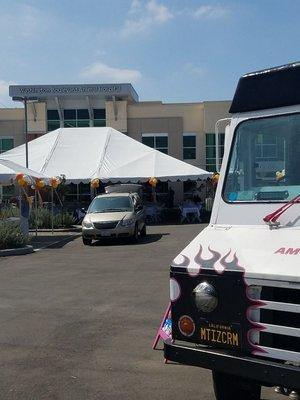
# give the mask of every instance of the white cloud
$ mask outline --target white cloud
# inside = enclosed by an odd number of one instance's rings
[[[159,3],[155,0],[148,0],[145,4],[138,0],[132,0],[131,7],[128,13],[128,17],[125,21],[123,28],[121,30],[121,36],[124,38],[143,33],[149,32],[151,28],[155,26],[162,25],[174,17],[173,13],[166,5]]]
[[[198,19],[218,19],[226,17],[228,14],[228,9],[221,5],[202,5],[193,11],[190,11],[190,14],[193,18]]]
[[[112,67],[100,62],[97,62],[92,64],[85,67],[80,73],[80,77],[85,79],[89,81],[96,80],[102,83],[136,83],[141,79],[142,75],[140,71],[133,69],[124,69]]]
[[[193,10],[192,8],[172,9],[158,0],[132,0],[131,5],[123,26],[120,32],[121,38],[125,39],[134,36],[151,32],[151,30],[165,24],[173,18],[179,18],[183,16],[198,20],[203,19],[219,19],[226,18],[229,14],[229,8],[219,4],[213,5],[203,4]]]
[[[137,12],[141,9],[142,5],[140,0],[132,0],[129,12],[131,14],[133,14]]]
[[[163,23],[167,21],[173,17],[173,14],[165,5],[156,3],[156,1],[155,0],[151,0],[147,3],[146,7],[148,11],[151,15],[154,21],[158,22],[159,23]]]
[[[38,10],[31,6],[27,5],[23,5],[22,15],[21,20],[22,35],[25,37],[30,37],[35,34],[38,28],[40,21],[40,16]]]
[[[30,5],[25,4],[21,4],[12,8],[12,12],[5,12],[5,11],[0,14],[0,34],[3,35],[5,34],[5,38],[9,40],[16,38],[29,38],[33,36],[43,25],[42,21],[42,17],[38,9]]]
[[[12,100],[9,96],[9,85],[13,85],[17,83],[16,82],[10,81],[0,80],[0,108],[5,107],[18,107],[20,103],[14,102]]]

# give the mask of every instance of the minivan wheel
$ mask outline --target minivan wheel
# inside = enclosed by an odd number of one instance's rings
[[[83,237],[82,236],[82,241],[84,245],[89,246],[92,244],[92,239],[87,238]]]
[[[132,237],[132,241],[133,243],[137,243],[138,241],[139,235],[138,226],[136,223],[134,233]]]
[[[261,386],[258,382],[216,371],[212,371],[214,387],[214,389],[216,400],[231,400],[235,399],[248,400],[260,400],[261,396]]]
[[[147,233],[146,230],[146,225],[145,223],[141,231],[140,232],[141,237],[145,237]]]

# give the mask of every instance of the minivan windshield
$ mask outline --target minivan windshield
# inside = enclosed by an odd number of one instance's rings
[[[223,189],[223,197],[226,202],[277,202],[288,201],[300,193],[300,114],[290,114],[278,116],[253,119],[242,122],[237,128],[234,136],[229,163]]]
[[[133,209],[133,205],[131,199],[127,196],[112,196],[110,197],[99,197],[94,199],[89,208],[89,213],[98,213],[109,212],[128,211],[132,211]]]

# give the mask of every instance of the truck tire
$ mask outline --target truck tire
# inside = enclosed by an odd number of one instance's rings
[[[134,233],[131,239],[132,243],[137,243],[139,238],[139,233],[138,226],[136,223]]]
[[[212,371],[212,376],[213,374],[214,389],[216,400],[261,400],[261,385],[257,382],[240,377],[216,371]]]
[[[145,223],[141,231],[140,232],[141,237],[145,237],[146,235],[146,225]]]
[[[83,237],[82,236],[82,241],[84,245],[90,246],[92,243],[92,239],[87,238]]]

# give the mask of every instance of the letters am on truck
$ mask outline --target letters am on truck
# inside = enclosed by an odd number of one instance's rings
[[[165,341],[165,358],[180,363],[212,369],[215,395],[218,400],[237,399],[260,399],[261,386],[274,386],[277,392],[288,395],[293,400],[299,399],[300,377],[300,62],[279,67],[247,74],[240,79],[230,110],[231,117],[225,131],[225,146],[223,160],[210,223],[172,262],[170,273],[170,286],[172,329],[172,341]]]

